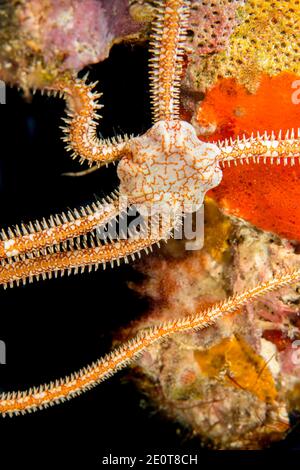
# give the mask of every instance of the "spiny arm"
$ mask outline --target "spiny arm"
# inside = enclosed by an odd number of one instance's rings
[[[105,268],[107,262],[113,266],[115,261],[118,265],[123,258],[128,263],[128,255],[133,259],[137,253],[140,257],[140,253],[143,249],[148,254],[148,249],[152,250],[152,245],[157,244],[162,237],[148,238],[150,237],[121,239],[116,242],[105,244],[95,236],[91,235],[89,240],[80,240],[71,246],[69,250],[65,250],[16,261],[11,261],[3,260],[0,269],[0,282],[5,288],[9,285],[11,288],[15,284],[19,285],[20,281],[25,285],[27,281],[32,282],[34,278],[38,279],[44,279],[51,278],[54,273],[55,278],[59,273],[63,276],[66,270],[68,274],[74,273],[84,272],[85,268],[89,270],[96,269],[101,265]]]
[[[97,135],[96,128],[100,117],[96,111],[102,107],[97,100],[102,94],[93,91],[96,83],[86,84],[86,77],[82,79],[66,80],[60,83],[55,83],[54,92],[60,92],[66,100],[67,104],[67,117],[65,120],[66,126],[62,128],[65,134],[63,139],[67,144],[67,150],[71,152],[73,158],[79,157],[82,164],[86,159],[90,166],[95,162],[99,167],[103,164],[107,164],[120,158],[127,152],[128,136],[120,137],[120,136],[110,139],[99,139]]]
[[[153,117],[154,121],[179,119],[179,103],[180,83],[182,72],[183,57],[185,50],[186,31],[188,24],[189,0],[162,0],[157,2],[156,13],[156,17],[153,23],[151,41],[150,43],[152,55],[150,62],[151,90],[153,109]]]
[[[201,329],[211,325],[219,318],[226,314],[235,312],[248,302],[252,301],[276,289],[298,282],[300,278],[300,269],[286,271],[277,275],[272,279],[244,292],[235,295],[211,308],[192,316],[187,316],[180,319],[174,320],[140,331],[137,336],[127,342],[90,366],[86,367],[71,375],[52,383],[21,392],[3,393],[0,397],[0,413],[12,416],[45,408],[72,398],[90,389],[109,377],[127,365],[139,356],[149,346],[175,333]]]
[[[282,132],[279,132],[277,136],[274,132],[269,136],[267,132],[262,135],[258,134],[249,138],[244,137],[234,140],[232,139],[217,143],[221,152],[218,158],[219,162],[224,166],[226,165],[230,166],[231,163],[235,164],[239,163],[243,164],[244,162],[248,163],[251,161],[258,164],[261,158],[265,164],[268,159],[272,164],[275,160],[277,164],[281,163],[295,165],[295,158],[299,159],[300,153],[300,128],[297,131],[293,130],[287,131],[284,138],[282,138]]]
[[[48,221],[44,219],[41,221],[31,222],[26,225],[17,226],[13,229],[10,228],[6,231],[2,230],[0,244],[0,259],[13,257],[34,252],[39,252],[45,248],[62,243],[87,233],[100,226],[105,224],[119,213],[119,205],[118,200],[114,194],[105,201],[101,202],[98,201],[79,210],[70,211],[59,215],[51,216]]]

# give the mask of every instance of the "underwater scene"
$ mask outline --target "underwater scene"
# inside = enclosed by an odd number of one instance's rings
[[[0,104],[1,144],[0,159],[0,416],[0,459],[7,454],[10,465],[20,460],[23,464],[37,461],[40,469],[52,460],[69,465],[83,461],[86,468],[114,465],[132,468],[144,465],[199,465],[216,451],[261,451],[268,456],[300,448],[300,203],[300,0],[0,0]]]

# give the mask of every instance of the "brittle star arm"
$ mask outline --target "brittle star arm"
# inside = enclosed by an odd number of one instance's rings
[[[110,139],[98,139],[96,128],[100,117],[97,110],[103,107],[97,101],[102,94],[92,91],[97,82],[88,84],[86,82],[86,76],[82,79],[79,78],[66,80],[60,83],[56,83],[54,87],[48,93],[59,93],[65,98],[67,105],[67,118],[64,119],[66,126],[62,127],[64,134],[63,140],[67,143],[66,149],[71,152],[73,158],[79,157],[81,164],[86,160],[90,166],[93,164],[100,166],[112,162],[126,154],[129,137],[125,135],[124,137],[117,136]]]
[[[45,219],[24,225],[14,227],[0,233],[0,259],[13,257],[34,252],[38,254],[44,249],[73,239],[87,233],[108,222],[119,214],[120,208],[119,200],[115,194],[113,194],[102,202],[98,201],[87,206],[83,207],[78,210],[64,212],[58,215],[52,216],[47,220]]]
[[[216,320],[225,315],[237,311],[248,302],[252,301],[274,290],[300,281],[300,269],[293,269],[278,274],[272,279],[262,283],[253,288],[234,295],[228,299],[210,308],[196,314],[167,322],[142,330],[133,338],[92,364],[67,377],[55,381],[29,390],[9,393],[3,393],[0,397],[0,413],[12,416],[45,408],[72,398],[94,387],[139,357],[141,353],[151,345],[176,333],[203,329],[213,324]]]
[[[153,108],[153,121],[179,119],[179,103],[180,83],[182,72],[183,57],[185,52],[185,44],[190,0],[162,0],[157,2],[156,11],[156,17],[152,26],[152,33],[150,45],[150,52],[152,52],[152,56],[150,60],[151,93],[151,97]]]
[[[20,281],[25,285],[27,281],[32,282],[34,278],[38,280],[43,279],[52,278],[53,273],[55,277],[60,273],[61,277],[67,271],[68,274],[77,274],[79,271],[84,272],[86,268],[90,271],[97,268],[101,265],[105,268],[107,262],[113,266],[115,261],[119,265],[122,259],[128,262],[129,255],[134,261],[136,253],[140,257],[140,252],[144,250],[147,253],[152,250],[152,245],[159,244],[159,240],[169,237],[169,232],[164,236],[160,235],[152,237],[142,236],[138,237],[134,235],[127,239],[120,239],[111,243],[106,243],[99,239],[97,234],[93,235],[91,234],[89,239],[83,240],[79,240],[67,250],[61,249],[54,253],[42,254],[33,257],[15,260],[2,260],[0,268],[0,284],[12,287],[16,284],[19,285]]]
[[[300,154],[300,128],[297,131],[293,130],[287,131],[284,138],[282,138],[282,132],[279,132],[277,136],[274,132],[270,135],[266,133],[248,138],[244,136],[235,140],[232,139],[217,143],[221,152],[218,158],[218,160],[222,166],[239,163],[243,164],[244,162],[248,163],[253,162],[258,164],[261,158],[266,163],[268,159],[270,162],[279,164],[283,161],[285,165],[288,164],[295,165],[295,158],[299,158]]]

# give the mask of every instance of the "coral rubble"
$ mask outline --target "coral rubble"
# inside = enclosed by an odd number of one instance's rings
[[[296,287],[285,288],[246,307],[237,314],[222,319],[204,331],[187,334],[177,334],[164,343],[152,346],[141,358],[135,367],[135,377],[141,389],[159,408],[200,437],[202,442],[219,449],[257,449],[283,437],[289,427],[289,411],[299,406],[300,362],[297,353],[297,344],[300,337],[299,322],[299,293]],[[194,252],[183,251],[181,241],[168,244],[163,254],[150,258],[139,267],[146,275],[146,279],[139,285],[132,286],[141,293],[152,299],[147,317],[131,325],[131,332],[150,324],[192,313],[225,298],[229,294],[271,278],[275,272],[285,267],[299,264],[298,246],[231,217],[226,217],[219,212],[212,200],[206,199],[205,240],[204,249]],[[216,257],[213,249],[217,235],[221,256]]]
[[[141,25],[133,20],[129,14],[128,0],[84,0],[36,0],[20,1],[10,0],[1,10],[0,19],[1,23],[0,42],[0,77],[7,82],[19,85],[26,89],[30,87],[42,87],[53,81],[57,75],[68,72],[76,73],[85,66],[98,62],[106,58],[112,45],[125,37],[135,34],[141,29]]]

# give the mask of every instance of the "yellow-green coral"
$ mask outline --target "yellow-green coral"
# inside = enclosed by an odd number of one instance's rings
[[[215,83],[218,77],[235,77],[238,81],[246,86],[249,91],[256,92],[262,74],[275,75],[284,71],[300,74],[300,45],[299,41],[300,29],[300,0],[248,0],[245,5],[238,9],[240,23],[235,29],[230,39],[228,48],[221,52],[208,56],[202,57],[191,64],[189,72],[190,79],[195,87],[204,91]]]

